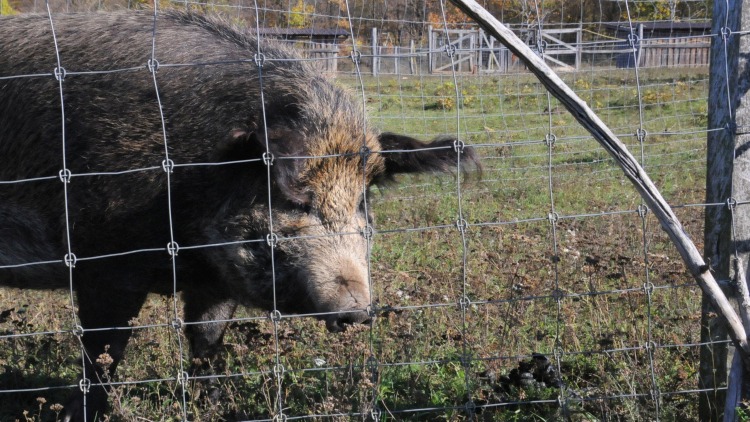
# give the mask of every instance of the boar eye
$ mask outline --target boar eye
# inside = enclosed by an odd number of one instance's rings
[[[303,202],[305,203],[301,204],[301,211],[306,214],[310,214],[312,211],[312,206],[310,202]]]

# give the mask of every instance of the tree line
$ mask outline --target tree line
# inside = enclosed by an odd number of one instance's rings
[[[349,24],[347,16],[351,15],[354,21],[354,30],[360,38],[376,26],[380,32],[391,34],[397,43],[402,44],[423,38],[428,23],[439,28],[446,22],[455,27],[472,25],[465,15],[449,3],[432,0],[393,0],[383,1],[361,0],[263,0],[258,3],[262,12],[261,20],[267,26],[315,27],[324,28],[337,26],[348,28]],[[713,1],[709,0],[656,0],[652,1],[636,0],[520,0],[480,0],[481,4],[491,13],[505,23],[530,25],[543,24],[612,22],[630,19],[637,21],[677,21],[710,19]]]
[[[447,2],[432,0],[256,0],[157,0],[160,7],[191,7],[209,12],[225,14],[241,23],[255,23],[255,3],[258,7],[258,19],[261,26],[289,28],[340,28],[349,29],[351,16],[353,29],[357,37],[366,37],[373,27],[392,36],[395,42],[402,45],[411,40],[423,39],[427,26],[442,27],[445,21],[455,27],[468,26],[472,24],[463,13]],[[543,24],[612,22],[630,19],[635,21],[672,20],[676,21],[710,19],[713,0],[478,0],[486,9],[505,23],[531,25]],[[154,0],[65,0],[54,2],[55,11],[84,11],[117,8],[152,8]],[[0,13],[27,12],[44,2],[38,0],[1,0]]]

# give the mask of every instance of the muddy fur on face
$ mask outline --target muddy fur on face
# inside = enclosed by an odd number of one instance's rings
[[[185,307],[186,329],[196,360],[210,360],[220,348],[226,324],[238,305],[290,313],[315,313],[332,332],[367,320],[370,297],[366,260],[368,240],[361,234],[372,216],[365,215],[363,203],[369,185],[391,181],[397,173],[453,170],[460,156],[467,165],[478,161],[471,147],[457,155],[452,137],[425,143],[402,135],[377,133],[367,122],[360,104],[286,46],[260,40],[217,19],[188,12],[159,13],[154,31],[153,13],[125,13],[53,15],[61,65],[67,71],[61,85],[51,72],[58,67],[49,18],[44,14],[0,18],[0,181],[40,180],[0,185],[0,285],[24,289],[67,288],[71,278],[62,258],[71,250],[78,258],[110,257],[78,261],[71,273],[83,329],[125,327],[138,314],[148,292],[173,293],[173,264]],[[102,369],[87,361],[85,369],[94,383],[84,411],[82,396],[74,395],[65,407],[67,421],[94,420],[106,407],[106,388],[98,384]],[[132,332],[122,329],[85,331],[82,339],[89,356],[98,356],[106,349],[112,360],[109,371],[114,374]],[[182,247],[173,258],[165,246],[173,240]],[[64,167],[72,175],[65,187],[58,176]],[[175,165],[168,174],[163,167],[167,152]]]

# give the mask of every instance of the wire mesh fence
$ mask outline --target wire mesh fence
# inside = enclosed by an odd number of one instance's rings
[[[35,125],[59,125],[57,139],[35,139],[37,147],[57,152],[59,160],[48,166],[29,165],[23,175],[0,171],[5,230],[11,234],[13,200],[56,214],[64,238],[59,255],[12,259],[17,249],[0,241],[0,282],[13,287],[13,277],[29,267],[65,270],[65,288],[56,290],[0,288],[0,419],[58,420],[75,404],[68,395],[107,384],[111,420],[315,420],[374,419],[589,420],[696,419],[699,395],[720,396],[698,388],[700,337],[700,293],[665,234],[609,156],[510,52],[446,2],[267,1],[205,2],[109,2],[37,2],[9,0],[2,10],[42,14],[48,28],[38,39],[50,52],[34,73],[20,72],[0,58],[0,91],[14,84],[40,84],[55,98],[42,116],[24,116]],[[702,2],[600,1],[528,1],[487,2],[486,6],[534,48],[636,154],[697,243],[701,243],[704,211],[726,203],[705,203],[708,67],[711,9]],[[256,153],[227,161],[197,151],[190,161],[175,127],[184,124],[203,134],[218,127],[220,142],[246,135],[242,116],[205,122],[167,100],[177,75],[225,77],[236,67],[259,85],[259,128],[272,127],[280,109],[266,107],[280,90],[305,91],[309,88],[273,80],[273,69],[295,68],[295,62],[312,64],[366,109],[368,117],[348,132],[363,148],[326,154],[293,148],[273,157],[274,133],[258,131]],[[300,58],[278,57],[259,41],[253,54],[225,57],[210,46],[160,42],[160,20],[148,20],[148,38],[121,37],[122,46],[102,46],[106,66],[83,66],[74,49],[75,26],[57,28],[67,12],[94,11],[77,22],[99,22],[113,10],[145,8],[144,16],[159,16],[171,9],[217,14],[252,35],[283,42],[300,51]],[[311,295],[287,297],[285,266],[292,250],[323,262],[340,259],[298,249],[327,238],[364,240],[364,247],[353,247],[367,286],[369,324],[352,326],[342,333],[330,333],[330,312],[303,306]],[[275,170],[289,164],[336,162],[354,157],[361,161],[348,186],[364,199],[359,224],[311,234],[285,233],[288,216],[275,211],[289,204],[289,192],[280,191]],[[116,128],[141,118],[149,147],[117,158],[115,168],[103,168],[97,151],[65,150],[76,143],[87,116],[70,87],[88,86],[96,108],[118,110],[117,78],[146,79],[153,94],[137,100],[139,110],[124,111]],[[448,174],[401,175],[393,182],[369,189],[367,157],[396,156],[404,151],[371,151],[365,134],[374,129],[427,139],[448,136],[462,141],[433,147],[452,157]],[[249,300],[230,294],[207,320],[191,319],[189,298],[221,296],[216,287],[232,271],[205,257],[235,247],[269,254],[258,272],[268,280],[266,310],[235,305]],[[244,203],[255,213],[235,221],[216,204],[215,228],[254,226],[241,239],[184,243],[179,236],[206,222],[191,221],[185,209],[201,207],[225,190],[258,188]],[[75,186],[115,183],[148,183],[166,189],[150,209],[142,191],[122,190],[120,201],[102,205],[108,215],[131,214],[128,227],[113,227],[109,233],[86,233],[87,221],[77,221],[97,192],[82,195]],[[119,325],[92,325],[80,322],[82,286],[106,309],[131,300],[141,309]],[[204,184],[202,169],[260,165],[256,181],[215,186]],[[115,375],[109,350],[85,350],[84,339],[133,331]],[[224,334],[218,357],[195,359],[184,331]],[[142,221],[162,221],[158,241],[138,233]],[[100,239],[100,248],[77,249],[76,241],[86,235]],[[170,63],[160,58],[176,49],[195,59]],[[482,172],[466,171],[469,150],[478,154]],[[39,195],[41,184],[59,190],[63,201]],[[207,77],[191,84],[190,94],[200,99]],[[89,168],[69,168],[70,156],[84,157]],[[22,113],[22,109],[0,98],[0,111]],[[34,162],[31,145],[13,162]],[[121,133],[109,127],[98,134],[115,142]],[[85,265],[94,265],[97,286],[79,284],[92,278]],[[106,271],[108,267],[129,269],[126,275]],[[227,103],[237,93],[227,84]],[[216,113],[232,111],[213,103]],[[156,295],[131,294],[140,288]],[[140,280],[159,280],[143,288]],[[239,263],[222,257],[228,268]],[[113,34],[123,30],[109,21]],[[54,115],[55,122],[36,122]],[[121,51],[138,50],[133,58]]]

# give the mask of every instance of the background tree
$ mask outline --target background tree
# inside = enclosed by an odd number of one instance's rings
[[[315,5],[307,4],[302,0],[298,0],[296,4],[291,8],[290,12],[287,16],[287,23],[289,27],[296,28],[302,28],[310,26],[312,19],[312,15],[315,11]]]
[[[0,0],[0,15],[8,15],[17,14],[16,10],[12,7],[8,0]]]

